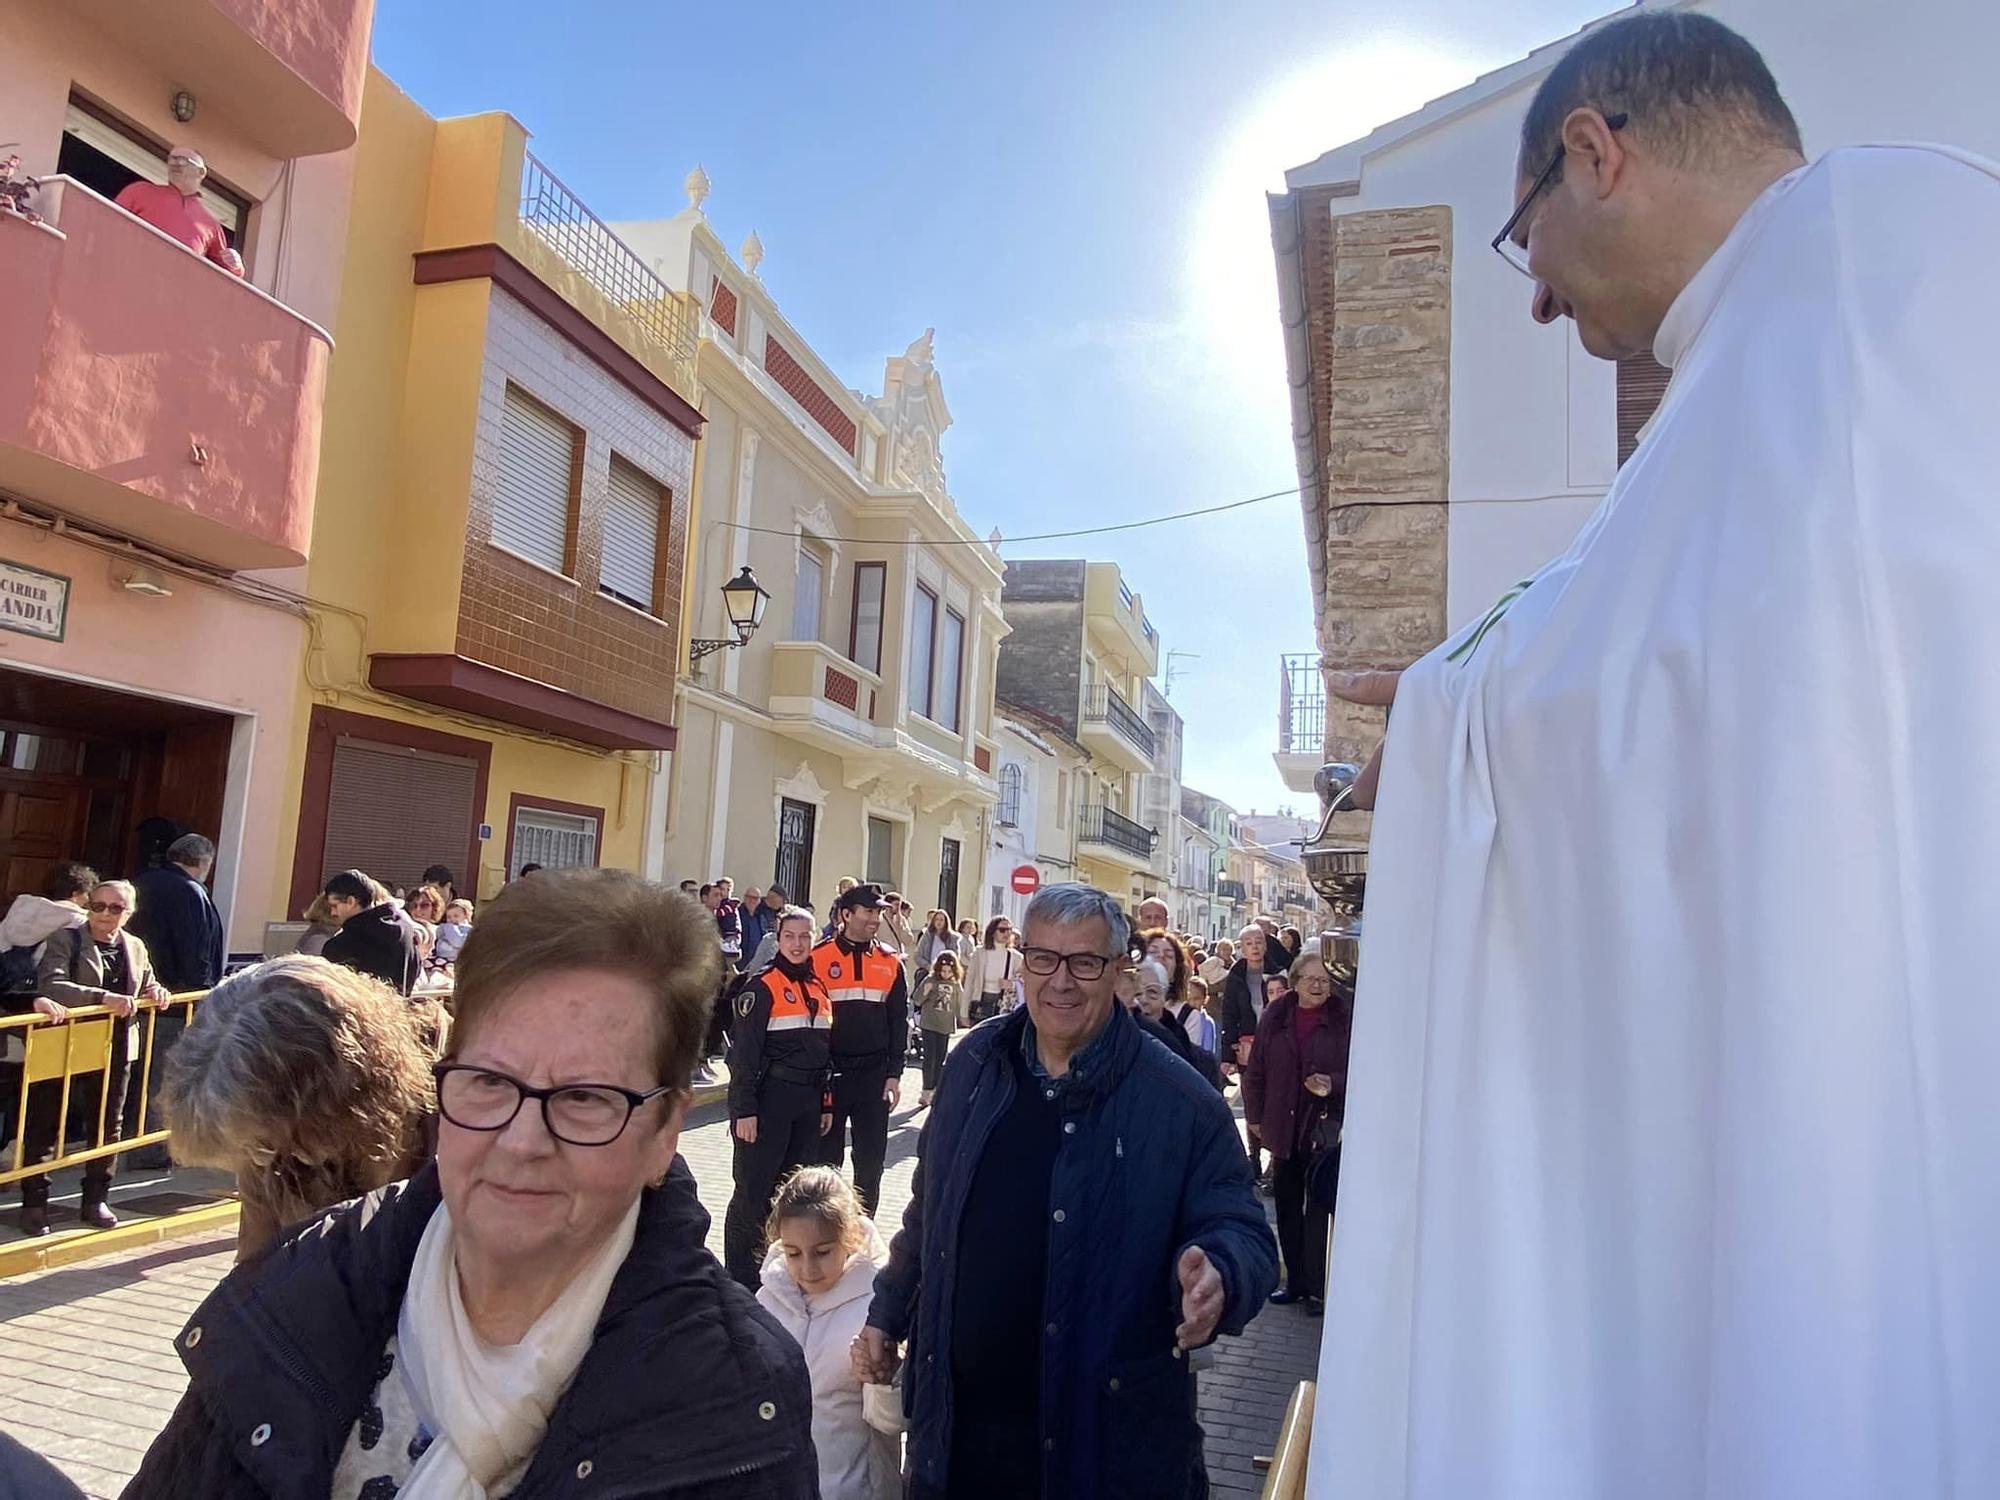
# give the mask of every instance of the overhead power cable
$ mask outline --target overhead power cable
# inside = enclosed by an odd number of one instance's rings
[[[1000,545],[1084,537],[1127,531],[1228,512],[1301,492],[1297,485],[1231,502],[1115,524],[1015,536],[1001,535]],[[824,541],[871,546],[991,545],[988,540],[979,538],[913,539],[904,538],[883,540],[845,537],[823,537]],[[797,527],[777,528],[717,519],[713,525],[759,534],[793,537],[798,534]]]

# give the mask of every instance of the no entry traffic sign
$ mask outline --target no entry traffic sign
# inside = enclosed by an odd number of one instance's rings
[[[1024,865],[1015,868],[1011,874],[1011,887],[1014,892],[1021,895],[1032,895],[1039,889],[1041,879],[1038,869],[1032,865]]]

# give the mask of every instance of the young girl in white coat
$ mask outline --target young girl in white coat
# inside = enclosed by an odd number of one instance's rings
[[[796,1172],[779,1189],[768,1224],[770,1242],[757,1299],[802,1347],[810,1377],[813,1405],[812,1436],[818,1456],[821,1500],[895,1500],[901,1493],[899,1438],[876,1431],[863,1420],[863,1386],[852,1370],[849,1348],[865,1322],[878,1269],[887,1258],[884,1244],[846,1181],[832,1168],[811,1165]]]

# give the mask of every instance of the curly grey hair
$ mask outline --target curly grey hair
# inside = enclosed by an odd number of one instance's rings
[[[1117,901],[1105,891],[1082,883],[1068,882],[1044,887],[1030,900],[1023,918],[1023,926],[1039,922],[1061,926],[1076,926],[1098,919],[1104,923],[1110,943],[1110,957],[1127,954],[1131,939],[1131,922]]]

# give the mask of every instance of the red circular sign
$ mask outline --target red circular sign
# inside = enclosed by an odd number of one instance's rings
[[[1025,865],[1014,868],[1011,875],[1011,888],[1015,893],[1023,895],[1032,895],[1039,889],[1041,879],[1038,869],[1032,865]]]

